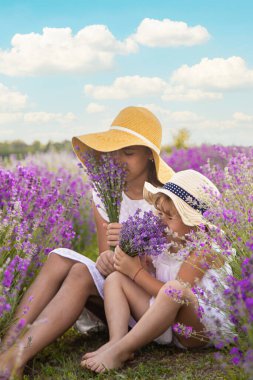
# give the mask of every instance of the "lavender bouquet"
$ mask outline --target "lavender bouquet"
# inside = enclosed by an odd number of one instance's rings
[[[139,208],[132,217],[131,215],[124,223],[123,221],[120,236],[120,240],[119,245],[122,250],[130,256],[142,255],[146,254],[151,255],[158,255],[162,253],[165,249],[168,243],[165,230],[166,230],[166,226],[162,222],[158,216],[154,215],[152,211],[146,212],[143,213],[143,216],[140,215],[141,211]]]
[[[101,200],[104,206],[110,222],[118,222],[119,220],[120,208],[122,200],[122,193],[126,188],[126,167],[117,161],[111,153],[105,153],[97,154],[93,151],[89,151],[84,154],[85,164],[85,170],[89,178],[91,185]]]

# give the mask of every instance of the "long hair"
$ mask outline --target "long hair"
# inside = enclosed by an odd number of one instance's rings
[[[164,184],[160,182],[157,176],[157,174],[155,164],[153,159],[148,161],[148,182],[149,182],[153,185],[157,187],[162,187],[163,185]],[[147,147],[146,149],[151,153],[152,153],[151,149],[150,149]]]

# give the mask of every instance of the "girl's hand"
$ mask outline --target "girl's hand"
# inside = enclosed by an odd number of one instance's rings
[[[102,252],[99,256],[96,261],[96,267],[101,274],[105,276],[107,276],[114,271],[115,271],[114,264],[113,255],[114,257],[114,252],[109,250]]]
[[[121,228],[121,224],[119,223],[110,223],[108,224],[104,223],[104,228],[106,229],[107,241],[108,246],[113,247],[117,246],[119,243],[119,237]]]
[[[119,246],[117,246],[115,250],[114,257],[114,268],[118,271],[126,275],[132,279],[134,278],[134,276],[138,270],[142,267],[141,262],[139,256],[131,257],[124,252],[123,252]]]
[[[142,256],[141,255],[140,260],[141,264],[146,271],[150,273],[155,273],[155,268],[152,262],[152,260],[150,256],[146,255]]]

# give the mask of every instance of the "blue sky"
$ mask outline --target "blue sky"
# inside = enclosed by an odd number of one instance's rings
[[[0,141],[21,139],[29,143],[35,140],[43,142],[69,140],[72,136],[107,129],[119,110],[128,105],[146,106],[158,116],[164,128],[164,144],[170,143],[181,127],[189,130],[191,144],[216,143],[227,145],[253,145],[253,48],[252,1],[182,0],[135,1],[97,0],[93,1],[35,0],[0,0]]]

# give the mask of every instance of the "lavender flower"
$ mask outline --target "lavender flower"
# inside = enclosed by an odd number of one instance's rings
[[[16,307],[24,291],[29,285],[50,251],[58,246],[72,247],[81,253],[94,234],[94,224],[91,218],[90,203],[91,196],[88,184],[83,182],[80,172],[73,174],[61,167],[49,170],[43,162],[43,156],[50,162],[50,155],[40,156],[40,162],[35,163],[31,161],[24,166],[14,160],[10,165],[11,169],[0,168],[0,318],[0,337],[9,324]],[[74,158],[72,164],[74,169]]]
[[[201,146],[190,147],[187,149],[179,149],[173,148],[171,154],[163,153],[163,158],[167,164],[173,168],[176,172],[182,170],[189,169],[193,169],[198,171],[203,174],[209,176],[205,169],[205,165],[209,162],[212,166],[216,166],[221,173],[226,166],[229,157],[233,157],[240,153],[244,154],[248,157],[251,152],[253,147],[224,146],[202,144]]]
[[[120,248],[130,256],[143,255],[145,254],[150,255],[158,255],[162,253],[165,249],[168,243],[165,231],[166,227],[159,218],[151,211],[142,213],[144,214],[141,217],[141,211],[139,208],[132,217],[131,215],[124,223],[123,221],[120,236],[120,240],[119,244]]]
[[[91,185],[101,200],[104,206],[110,222],[119,222],[120,209],[122,198],[122,193],[126,187],[126,167],[116,160],[112,153],[104,153],[98,154],[98,152],[89,151],[84,154],[85,167],[86,166],[85,170],[89,178]]]
[[[182,290],[178,290],[170,286],[168,286],[164,291],[166,295],[167,295],[173,300],[177,303],[184,304],[186,303],[187,305],[187,302],[183,300],[183,292]]]
[[[183,324],[179,323],[177,323],[172,326],[173,331],[180,335],[184,336],[187,339],[193,336],[193,332],[194,332],[192,327],[191,326],[187,326]]]

